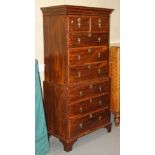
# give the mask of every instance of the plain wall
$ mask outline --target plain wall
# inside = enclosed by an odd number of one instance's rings
[[[38,59],[39,64],[44,64],[44,60],[43,49],[44,51],[43,42],[43,16],[41,11],[40,8],[43,7],[51,6],[56,5],[73,5],[88,6],[105,8],[109,8],[114,9],[114,10],[111,15],[110,35],[110,44],[119,44],[120,42],[120,0],[36,0],[35,3],[35,58]],[[42,82],[44,79],[44,72],[42,71],[40,72],[41,80]]]

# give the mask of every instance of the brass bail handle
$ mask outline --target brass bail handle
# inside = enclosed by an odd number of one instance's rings
[[[77,23],[79,29],[81,26],[81,18],[79,18],[77,19],[78,25]]]

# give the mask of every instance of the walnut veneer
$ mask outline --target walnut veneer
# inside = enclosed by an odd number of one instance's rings
[[[62,143],[63,143],[65,151],[71,151],[73,143],[80,137],[83,136],[100,128],[107,128],[108,132],[111,132],[110,111],[110,90],[109,65],[109,36],[110,14],[112,9],[76,6],[63,5],[61,6],[57,6],[42,8],[41,9],[43,13],[44,41],[44,56],[45,70],[44,93],[44,104],[47,126],[49,135],[53,135],[59,138]]]

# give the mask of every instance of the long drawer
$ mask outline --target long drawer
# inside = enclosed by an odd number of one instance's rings
[[[80,116],[87,113],[102,109],[106,107],[109,107],[110,101],[110,96],[108,93],[107,95],[103,95],[98,97],[88,99],[88,100],[80,102],[70,105],[69,106],[68,110],[69,112],[69,116],[72,117],[80,115],[78,116]]]
[[[83,85],[82,84],[72,85],[69,87],[69,101],[70,103],[80,100],[88,98],[88,99],[92,97],[92,96],[99,95],[103,94],[104,93],[110,92],[110,79],[105,80],[107,81],[96,83],[91,83]]]
[[[103,62],[101,63],[91,64],[78,66],[70,67],[69,68],[69,81],[70,83],[75,82],[82,81],[84,80],[97,78],[102,77],[107,77],[108,75],[108,69],[107,62]]]
[[[93,33],[85,32],[81,33],[75,32],[71,32],[73,33],[69,33],[69,47],[72,48],[79,47],[94,46],[101,46],[108,45],[109,39],[109,33]]]
[[[96,47],[98,48],[93,47],[83,48],[78,48],[70,49],[69,52],[69,65],[79,65],[86,64],[94,62],[98,62],[107,60],[108,58],[108,46],[104,46],[100,47]]]
[[[108,109],[98,112],[89,114],[89,115],[79,118],[72,119],[69,121],[70,131],[70,138],[72,138],[80,136],[83,134],[87,133],[86,132],[96,128],[102,125],[106,124],[110,122],[110,116],[109,107]]]

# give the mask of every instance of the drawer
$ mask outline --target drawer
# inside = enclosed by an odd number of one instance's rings
[[[69,31],[72,31],[70,32],[75,31],[89,31],[90,27],[90,17],[86,16],[69,16],[68,18],[69,24],[68,22],[69,27]]]
[[[92,47],[86,48],[82,48],[78,49],[80,48],[70,49],[69,52],[69,65],[80,65],[89,63],[94,62],[96,62],[108,60],[108,46],[102,46],[104,47],[90,48]]]
[[[69,67],[69,81],[70,83],[75,82],[83,81],[84,80],[97,78],[101,77],[105,77],[108,76],[108,69],[107,60],[106,62],[91,64],[86,65],[76,66]]]
[[[85,113],[93,112],[93,111],[102,109],[106,107],[109,107],[110,101],[109,103],[110,99],[110,95],[108,93],[107,95],[103,95],[99,97],[93,98],[91,98],[85,101],[77,103],[70,105],[69,106],[69,116],[80,115],[87,114]]]
[[[91,33],[87,32],[81,33],[76,32],[74,33],[70,33],[69,36],[69,47],[72,48],[78,47],[93,46],[99,46],[108,45],[109,39],[109,34],[107,33]]]
[[[91,30],[94,31],[99,31],[108,32],[109,30],[109,17],[107,16],[93,16],[95,17],[91,17]]]
[[[69,31],[71,32],[74,31],[97,31],[108,32],[109,30],[109,16],[90,16],[92,17],[86,16],[69,16],[68,18],[69,24],[68,22],[69,27]]]
[[[93,96],[98,95],[102,95],[104,93],[110,92],[110,80],[106,80],[106,81],[98,83],[90,83],[85,85],[83,84],[84,85],[80,84],[73,85],[71,86],[70,84],[69,91],[69,99],[70,103],[80,100],[82,100],[88,98],[88,99],[92,97]]]
[[[70,137],[76,137],[80,136],[84,134],[88,131],[90,131],[98,127],[108,123],[110,122],[110,113],[109,109],[106,109],[106,110],[95,113],[93,113],[81,118],[73,119],[69,121],[70,125]]]

